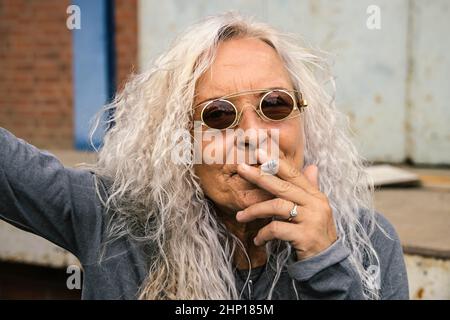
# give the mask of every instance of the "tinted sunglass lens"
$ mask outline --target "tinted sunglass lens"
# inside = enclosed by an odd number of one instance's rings
[[[281,120],[289,116],[292,112],[294,108],[295,103],[293,99],[290,95],[285,92],[281,91],[273,91],[265,95],[261,103],[261,110],[264,115],[268,118],[274,120]]]
[[[227,128],[232,125],[235,120],[237,115],[235,109],[232,104],[226,101],[222,100],[215,100],[206,105],[202,115],[202,120],[208,127],[216,129],[223,129]]]

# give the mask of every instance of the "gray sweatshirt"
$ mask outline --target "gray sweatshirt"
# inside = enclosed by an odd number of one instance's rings
[[[94,173],[87,170],[67,168],[53,155],[46,151],[40,150],[0,127],[0,218],[23,230],[39,235],[74,254],[80,261],[84,270],[82,293],[83,299],[136,299],[139,288],[145,279],[153,250],[151,244],[138,243],[127,237],[123,237],[107,246],[103,261],[99,263],[100,250],[106,235],[105,230],[107,218],[94,186]],[[291,256],[276,285],[272,299],[364,299],[363,291],[360,279],[350,264],[349,251],[340,239],[326,250],[316,256],[300,261]],[[380,267],[378,276],[382,299],[408,299],[408,285],[402,250],[398,237],[393,227],[381,214],[377,213],[376,217],[379,224],[389,236],[388,238],[379,228],[371,236],[372,243],[379,256]],[[266,299],[274,274],[271,268],[260,267],[252,270],[249,283],[244,287],[246,275],[236,272],[236,285],[243,299]],[[106,188],[101,196],[106,196]]]

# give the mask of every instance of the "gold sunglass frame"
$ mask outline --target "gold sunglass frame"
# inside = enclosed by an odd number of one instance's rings
[[[222,130],[231,129],[237,126],[240,122],[243,110],[239,112],[234,103],[227,99],[249,94],[262,93],[266,93],[261,96],[258,107],[259,108],[255,109],[256,113],[264,120],[272,122],[277,122],[284,121],[290,119],[295,118],[301,115],[302,111],[308,106],[307,101],[303,97],[300,91],[296,90],[276,89],[259,89],[257,90],[248,90],[237,93],[230,94],[219,98],[209,100],[201,103],[197,105],[193,108],[195,110],[203,105],[203,108],[201,112],[201,121],[203,125],[210,129],[217,130]],[[234,108],[236,113],[236,117],[232,124],[225,128],[219,129],[208,126],[205,122],[203,118],[203,114],[206,109],[209,105],[216,101],[223,101],[230,104]],[[265,97],[274,92],[282,92],[290,96],[294,103],[293,109],[289,115],[282,119],[277,120],[273,119],[267,117],[262,110],[262,103]],[[298,114],[294,115],[293,114],[296,110],[300,110]],[[298,94],[298,99],[293,95]]]

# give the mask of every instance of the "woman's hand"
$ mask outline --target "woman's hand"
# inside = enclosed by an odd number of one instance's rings
[[[273,194],[276,198],[249,206],[244,210],[237,213],[236,219],[240,222],[248,222],[258,218],[276,217],[277,219],[288,220],[291,209],[297,204],[297,215],[290,222],[286,221],[274,220],[259,230],[254,240],[255,245],[263,245],[268,241],[275,239],[289,241],[296,251],[297,259],[301,260],[315,255],[323,251],[336,241],[337,234],[331,208],[327,197],[319,190],[318,179],[318,168],[314,165],[308,166],[303,173],[289,162],[284,156],[280,155],[278,162],[278,171],[276,176],[262,173],[261,169],[243,164],[238,165],[238,174],[250,182],[255,184]],[[265,162],[269,160],[266,153],[261,150],[257,150],[257,156],[260,162]]]

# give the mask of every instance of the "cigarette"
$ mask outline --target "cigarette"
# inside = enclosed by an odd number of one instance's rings
[[[274,159],[273,159],[266,162],[261,165],[261,172],[266,174],[275,175],[278,171],[278,160]]]

